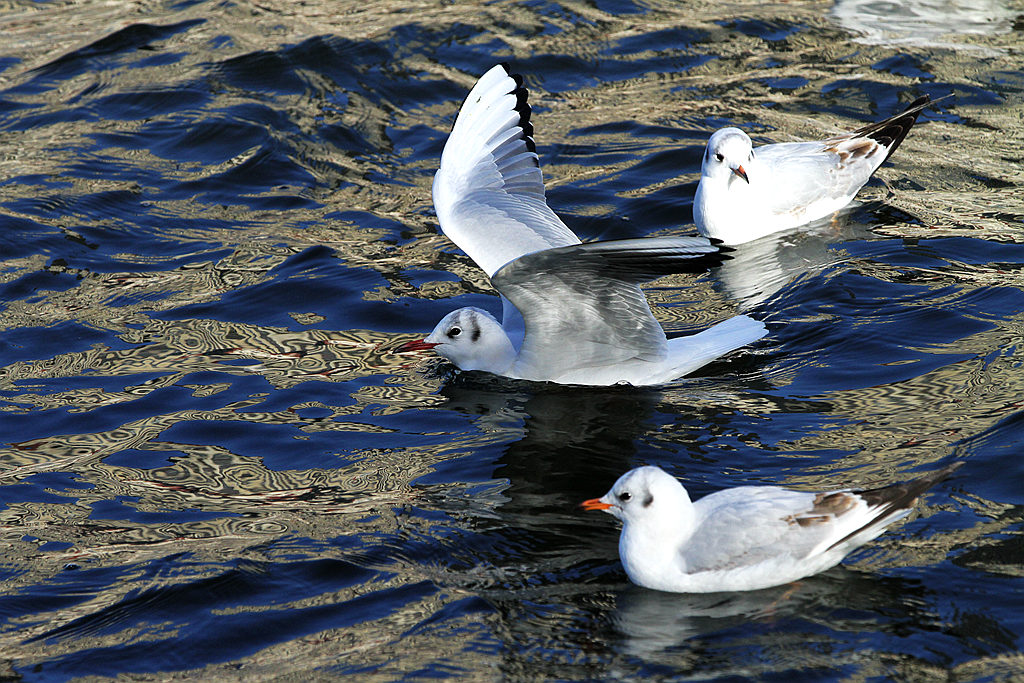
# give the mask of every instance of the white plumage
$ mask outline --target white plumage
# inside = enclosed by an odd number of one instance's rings
[[[702,162],[701,176],[694,202],[694,221],[700,234],[734,245],[823,218],[847,205],[882,163],[892,155],[914,124],[922,109],[933,102],[926,96],[917,99],[903,113],[843,135],[820,141],[770,144],[754,148],[746,133],[734,127],[719,129],[709,139]]]
[[[498,65],[483,75],[467,97],[445,146],[433,186],[434,205],[442,231],[485,271],[504,301],[502,322],[480,308],[462,308],[446,316],[425,339],[404,345],[399,351],[432,349],[464,370],[482,370],[514,378],[572,384],[607,385],[623,382],[638,385],[663,383],[688,373],[718,357],[767,334],[763,324],[745,316],[736,316],[698,334],[669,340],[654,317],[639,284],[668,273],[701,272],[727,258],[717,245],[703,237],[676,237],[617,240],[583,244],[546,204],[543,180],[533,142],[527,93],[520,78]]]
[[[584,509],[606,511],[623,521],[619,544],[620,559],[629,578],[639,586],[671,592],[704,592],[754,590],[787,583],[835,566],[851,551],[878,536],[887,525],[908,515],[918,496],[963,464],[959,462],[906,484],[861,491],[843,490],[821,493],[803,492],[768,486],[746,486],[723,490],[692,502],[681,482],[654,465],[637,468],[623,474],[604,497],[583,502]]]

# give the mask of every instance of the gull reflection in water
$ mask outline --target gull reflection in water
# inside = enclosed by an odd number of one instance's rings
[[[835,214],[792,230],[773,234],[737,246],[731,254],[731,259],[712,269],[711,274],[715,289],[737,303],[740,311],[749,311],[770,298],[788,284],[802,277],[812,276],[830,267],[848,260],[849,254],[840,246],[843,241],[871,236],[868,226],[848,219],[861,205],[855,202]]]
[[[993,54],[998,52],[988,46],[974,45],[962,37],[970,35],[995,35],[1011,31],[1017,14],[1006,0],[858,0],[837,0],[830,13],[831,18],[855,36],[855,41],[871,45],[912,45],[916,47],[942,47]]]
[[[927,621],[929,592],[920,582],[893,576],[883,576],[840,565],[824,573],[785,585],[757,591],[692,594],[669,593],[630,586],[617,595],[609,620],[622,639],[620,646],[625,654],[653,661],[680,654],[672,650],[692,640],[691,649],[710,636],[720,637],[731,629],[752,623],[765,623],[767,636],[776,646],[791,641],[805,642],[807,638],[827,639],[829,633],[839,634],[866,621],[875,622],[877,628],[883,628],[889,614],[899,614],[898,619]],[[749,629],[740,632],[750,635]]]

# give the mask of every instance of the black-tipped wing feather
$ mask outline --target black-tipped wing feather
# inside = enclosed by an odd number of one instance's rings
[[[433,187],[434,206],[443,231],[490,276],[500,267],[524,254],[539,250],[579,243],[578,239],[547,205],[542,174],[534,143],[528,92],[522,85],[522,78],[508,72],[507,66],[496,66],[483,75],[465,101],[443,151],[441,167],[435,176]]]
[[[850,492],[862,498],[871,508],[877,508],[876,514],[867,522],[834,543],[828,549],[834,548],[900,510],[908,509],[913,506],[918,496],[952,474],[963,465],[963,461],[958,461],[942,469],[906,483],[886,486],[874,489],[870,489]]]
[[[886,160],[892,156],[916,122],[922,110],[935,102],[940,101],[948,96],[932,101],[929,96],[925,95],[914,100],[908,108],[901,113],[884,120],[867,125],[853,132],[847,137],[854,138],[862,137],[871,139],[887,148]]]

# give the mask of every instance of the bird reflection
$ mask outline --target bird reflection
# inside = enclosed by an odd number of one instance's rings
[[[609,620],[620,638],[619,647],[627,654],[653,660],[667,656],[671,650],[690,640],[724,632],[751,622],[770,623],[772,632],[782,641],[792,637],[803,638],[813,633],[822,638],[822,626],[835,633],[863,630],[865,621],[876,622],[872,630],[899,629],[893,618],[921,624],[934,621],[934,615],[926,611],[929,592],[917,581],[867,574],[844,567],[837,567],[823,574],[786,585],[757,591],[696,594],[667,593],[630,586],[616,595],[614,607],[608,613]]]
[[[897,3],[880,0],[838,0],[830,12],[830,18],[853,35],[855,41],[870,45],[912,45],[917,48],[938,47],[973,50],[986,54],[998,54],[998,51],[984,44],[979,45],[965,37],[971,35],[995,35],[1012,31],[1018,13],[1007,0],[946,0],[939,2],[928,0],[906,0]]]
[[[551,493],[556,491],[561,498],[590,491],[587,482],[600,481],[603,485],[616,470],[632,462],[638,438],[654,428],[652,417],[657,406],[665,399],[658,390],[630,387],[570,387],[505,379],[479,373],[464,373],[445,385],[440,393],[448,399],[445,408],[480,416],[476,421],[482,429],[493,428],[497,423],[520,433],[521,437],[508,443],[495,474],[509,480],[514,490]]]
[[[694,637],[725,630],[734,626],[792,612],[794,602],[803,601],[802,586],[783,586],[758,591],[696,594],[666,593],[631,585],[616,596],[614,607],[608,615],[614,628],[622,638],[620,645],[626,653],[635,656],[650,656],[677,646]]]
[[[741,311],[747,311],[766,301],[788,284],[798,278],[813,275],[848,259],[848,255],[837,243],[847,240],[864,238],[870,235],[869,227],[852,219],[852,215],[860,205],[856,202],[831,216],[790,231],[776,233],[740,245],[730,254],[732,258],[711,271],[715,289],[737,303]]]

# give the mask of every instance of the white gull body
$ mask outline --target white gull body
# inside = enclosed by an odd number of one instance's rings
[[[583,502],[584,509],[606,511],[623,521],[619,544],[619,557],[630,580],[641,586],[662,591],[692,593],[753,590],[784,584],[825,570],[838,564],[850,552],[881,534],[887,525],[908,515],[918,496],[963,464],[959,462],[906,484],[861,491],[843,490],[821,493],[803,492],[768,486],[746,486],[723,490],[692,502],[681,482],[654,465],[637,468],[623,474],[604,497]]]
[[[754,148],[748,134],[733,127],[719,129],[709,139],[702,162],[701,176],[694,202],[694,221],[700,234],[734,245],[744,243],[772,233],[796,227],[827,216],[847,205],[881,165],[899,146],[923,109],[933,102],[926,96],[917,99],[903,113],[843,135],[820,141],[771,144]]]
[[[443,232],[484,270],[503,299],[503,319],[500,323],[489,313],[477,308],[462,308],[446,316],[425,339],[403,345],[399,351],[431,349],[464,370],[481,370],[513,378],[569,384],[606,385],[625,383],[636,385],[661,384],[686,374],[728,352],[765,336],[765,325],[746,316],[735,316],[697,334],[669,340],[654,317],[639,284],[668,273],[701,272],[725,258],[718,246],[702,237],[675,237],[616,240],[583,244],[547,205],[542,175],[533,141],[527,93],[520,79],[501,64],[485,73],[468,95],[445,146],[433,186],[434,207]]]

